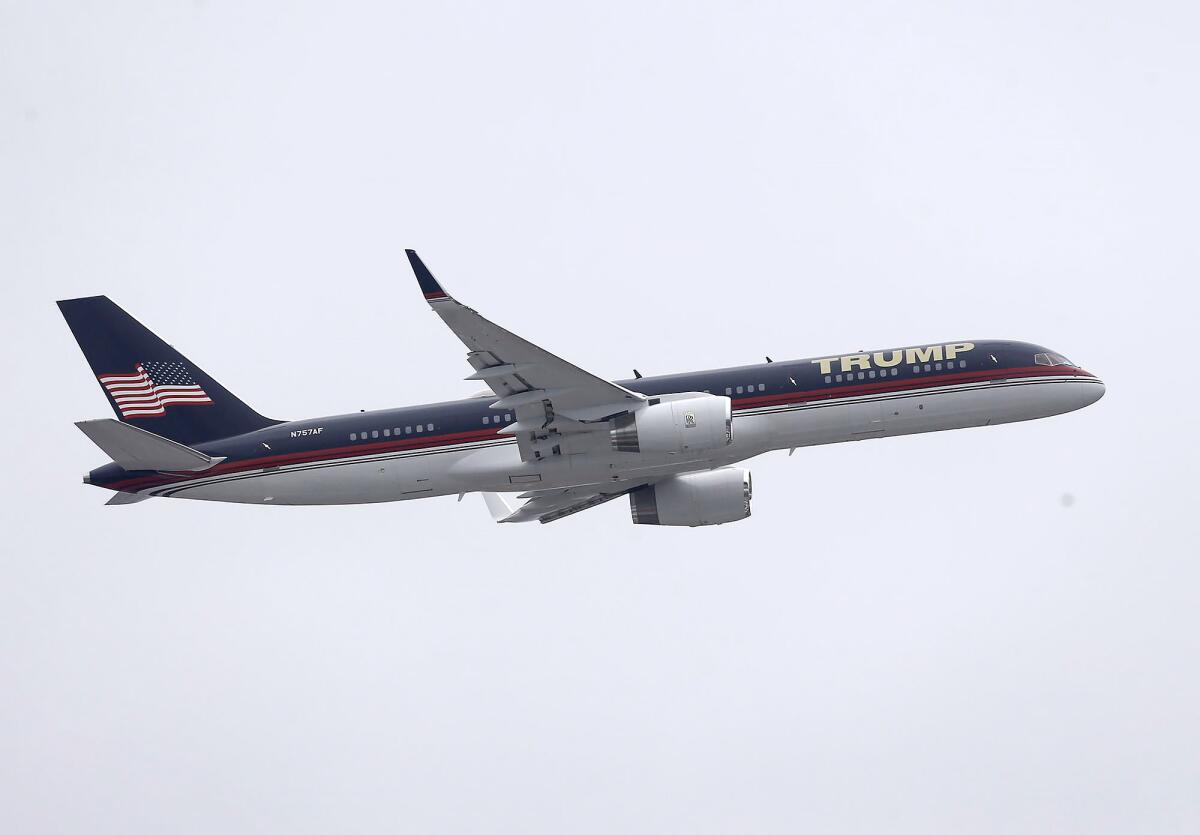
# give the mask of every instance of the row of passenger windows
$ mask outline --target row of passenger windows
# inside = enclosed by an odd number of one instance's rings
[[[423,425],[407,426],[402,429],[398,427],[379,430],[362,431],[361,433],[350,433],[350,440],[354,441],[356,440],[379,439],[381,436],[385,438],[404,434],[408,434],[430,432],[434,431],[434,424],[429,423]]]
[[[898,375],[898,368],[883,369],[853,372],[844,374],[826,375],[823,382],[828,383],[872,379]],[[955,361],[929,363],[911,366],[912,374],[935,371],[952,370],[956,367]],[[957,368],[966,368],[967,364],[965,360],[957,360]]]
[[[759,392],[764,392],[766,387],[764,383],[758,383],[744,386],[728,387],[725,390],[725,395],[730,396],[735,394],[740,395],[744,393],[753,393],[757,390]]]
[[[929,363],[924,364],[923,369],[924,372],[937,371],[943,370],[943,363],[938,362],[933,364],[932,369]],[[946,371],[955,369],[955,361],[947,361],[944,366]],[[965,360],[958,360],[957,363],[958,368],[966,368],[967,364]],[[921,373],[922,367],[915,365],[911,367],[913,373]]]
[[[843,378],[847,383],[856,379],[855,373],[851,372],[845,374],[827,375],[823,378],[826,383],[835,382],[843,382]],[[859,380],[876,378],[877,373],[874,369],[867,371],[861,371],[857,372],[857,379]],[[889,369],[881,369],[877,372],[879,377],[887,377],[889,374]],[[898,375],[898,371],[895,367],[890,370],[891,377]]]
[[[482,419],[482,424],[487,425],[490,423],[495,424],[501,423],[501,415],[496,414],[489,416],[485,415]],[[511,413],[503,413],[503,422],[507,423],[512,421],[512,417]]]

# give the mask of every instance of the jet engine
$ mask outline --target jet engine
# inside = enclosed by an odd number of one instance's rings
[[[621,452],[680,454],[721,448],[732,442],[732,414],[730,397],[699,393],[678,397],[652,399],[649,404],[631,413],[610,420],[610,438],[612,449]]]
[[[698,526],[722,524],[743,519],[751,515],[752,480],[750,472],[740,468],[728,467],[705,472],[681,474],[636,489],[629,494],[633,523],[673,526]]]

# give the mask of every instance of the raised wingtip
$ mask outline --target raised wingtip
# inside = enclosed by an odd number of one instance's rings
[[[430,301],[446,298],[447,294],[420,258],[414,249],[406,249],[405,251],[420,287],[426,299]]]

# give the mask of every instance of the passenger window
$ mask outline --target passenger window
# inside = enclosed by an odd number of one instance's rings
[[[504,420],[506,423],[511,422],[512,418],[511,414],[505,412],[504,416]]]
[[[732,394],[733,393],[731,388],[728,386],[725,390],[725,395],[728,396]]]
[[[825,376],[824,378],[824,382],[828,384],[829,382],[830,384],[832,380],[831,376]]]
[[[378,438],[379,436],[379,431],[377,430],[372,430],[371,434],[373,439],[374,438]]]
[[[925,364],[924,367],[924,371],[926,372],[930,372],[931,370],[931,365],[929,364]]]
[[[836,382],[843,382],[843,378],[842,374],[837,374],[835,377]]]
[[[485,415],[482,419],[482,423],[485,425],[488,424],[489,420],[488,416]]]
[[[357,440],[357,433],[350,433],[350,440],[354,441]]]
[[[421,425],[417,425],[415,430],[419,433],[423,432],[423,426]]]
[[[434,424],[430,423],[426,425],[427,432],[428,431],[432,432],[434,429]]]
[[[965,360],[959,360],[959,364],[958,362],[960,368],[966,368],[967,364]]]
[[[868,376],[873,380],[876,376],[876,371],[873,369],[868,372]]]
[[[737,386],[736,389],[736,393],[738,394],[742,394],[744,389],[743,390],[743,386]]]
[[[383,430],[383,436],[386,437],[390,437],[391,431],[388,427]]]
[[[942,363],[938,362],[939,363],[935,363],[935,370],[940,372],[943,368]]]
[[[911,370],[913,374],[919,373],[920,369],[919,366],[914,365]]]
[[[865,379],[865,373],[861,371],[859,371],[858,373],[857,371],[857,376],[858,380],[862,380]]]
[[[765,384],[760,383],[759,385],[758,383],[758,391],[760,392],[764,392],[765,390]]]
[[[406,426],[405,429],[405,433],[408,434],[412,434],[412,427],[410,426]]]

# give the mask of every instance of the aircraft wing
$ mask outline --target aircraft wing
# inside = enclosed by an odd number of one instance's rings
[[[524,522],[536,520],[544,524],[599,505],[627,494],[642,484],[614,486],[610,488],[598,487],[586,487],[528,492],[516,497],[527,501],[517,506],[506,494],[494,493],[483,493],[486,504],[494,520],[498,522]]]
[[[592,374],[493,323],[449,295],[413,250],[406,252],[425,298],[433,309],[469,350],[468,361],[475,372],[465,379],[485,383],[498,397],[490,406],[497,410],[513,410],[517,420],[499,431],[517,435],[524,460],[535,460],[542,456],[536,449],[536,436],[554,426],[555,432],[587,431],[583,424],[600,422],[627,411],[644,401],[644,396]]]

